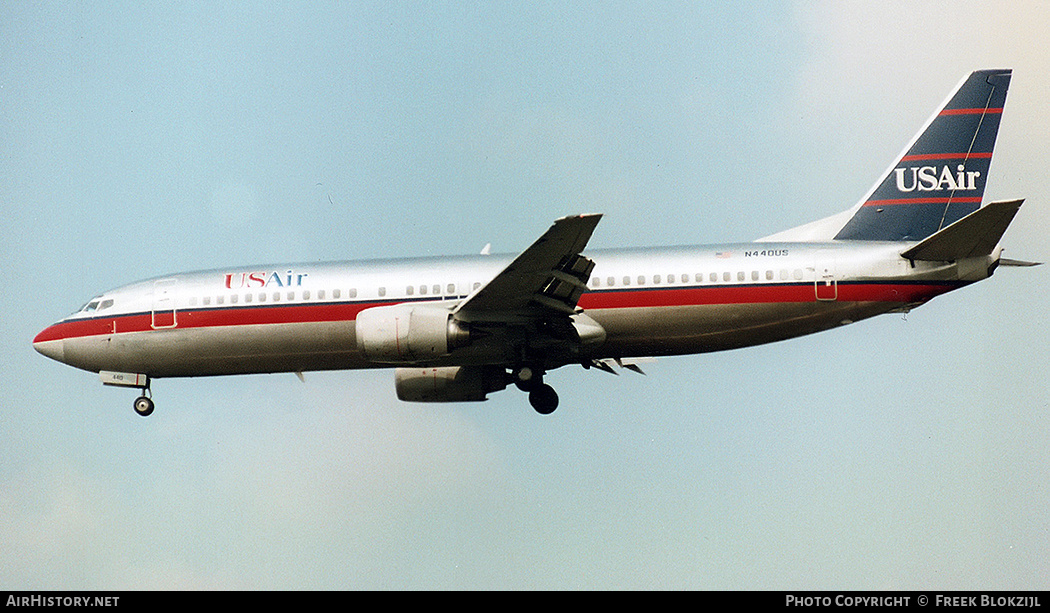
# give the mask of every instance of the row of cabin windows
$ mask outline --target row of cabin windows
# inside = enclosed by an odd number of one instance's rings
[[[215,296],[205,296],[200,298],[200,306],[206,306],[244,303],[243,304],[290,301],[296,301],[296,291],[266,293],[265,292],[238,294],[222,294]],[[343,298],[343,290],[335,289],[330,292],[322,289],[313,292],[304,289],[299,297],[301,301],[317,300],[339,300]],[[441,285],[437,284],[431,286],[425,285],[418,286],[418,294],[441,296]],[[358,293],[356,288],[350,288],[346,293],[346,299],[353,299],[357,298]],[[455,295],[456,287],[452,282],[446,285],[446,295]],[[412,296],[416,294],[417,286],[406,286],[405,295]],[[386,297],[388,292],[386,287],[378,287],[378,297]],[[198,306],[198,297],[194,296],[189,298],[189,306]],[[480,282],[474,282],[473,289],[480,288]]]
[[[803,279],[804,274],[802,269],[787,270],[782,268],[777,276],[773,270],[760,271],[752,270],[749,274],[744,271],[715,273],[675,274],[669,274],[665,276],[658,274],[652,276],[652,285],[682,283],[703,283],[734,282],[745,282],[749,279],[755,282],[763,280],[774,281],[778,275],[782,281]],[[241,295],[236,294],[200,297],[201,306],[206,306],[245,303],[243,304],[290,301],[296,301],[296,291],[274,292],[245,293],[241,301]],[[343,290],[334,289],[329,293],[322,289],[313,293],[309,290],[302,290],[301,300],[338,300],[343,298]],[[439,283],[431,285],[405,286],[405,296],[442,295],[442,287]],[[589,280],[593,288],[618,286],[616,277],[608,276],[604,281],[596,275]],[[94,302],[84,307],[84,312],[109,307],[113,301],[105,301],[109,304],[100,305]],[[456,287],[452,282],[445,286],[445,295],[455,295]],[[648,276],[639,275],[633,279],[640,286],[647,284]],[[346,299],[355,299],[358,293],[356,288],[351,288],[346,293]],[[620,286],[631,286],[632,276],[622,276]],[[388,292],[386,287],[379,287],[378,297],[386,297]],[[189,299],[190,306],[197,306],[198,298],[194,296]],[[472,284],[474,291],[480,287],[480,281]]]
[[[692,277],[693,282],[698,284],[708,282],[712,283],[725,282],[734,282],[734,273],[726,271],[721,273],[711,272],[705,277],[705,273],[696,273]],[[736,271],[735,276],[736,282],[746,282],[750,276],[751,281],[757,282],[763,280],[774,281],[777,276],[773,270],[760,271],[752,270],[749,275],[746,271]],[[690,283],[690,274],[671,274],[664,276],[657,274],[652,276],[652,284],[657,285],[663,284]],[[779,272],[779,280],[803,280],[803,269],[790,270],[782,268]],[[618,284],[616,277],[612,276],[605,277],[604,283],[600,277],[596,276],[591,279],[591,287],[614,287]],[[634,279],[637,285],[646,285],[648,277],[644,275],[639,275]],[[623,276],[620,285],[625,286],[632,286],[632,276]]]
[[[285,293],[279,292],[272,292],[247,293],[243,295],[243,303],[251,303],[256,302],[260,303],[271,302],[296,301],[296,292],[289,291]],[[210,296],[201,297],[201,306],[236,304],[241,303],[241,294],[235,294],[223,295],[221,294],[214,297]],[[334,300],[342,299],[343,293],[341,289],[335,289],[328,293],[322,289],[313,293],[309,290],[302,291],[300,300],[325,300],[329,297]],[[347,291],[347,297],[351,299],[357,297],[357,291],[354,287]],[[197,306],[198,297],[194,296],[189,298],[189,306]]]
[[[441,284],[435,284],[431,286],[425,285],[420,285],[418,288],[418,295],[428,295],[428,291],[434,295],[441,295]],[[456,285],[453,283],[448,283],[445,290],[445,295],[455,295],[456,291]],[[411,285],[406,287],[405,292],[405,296],[413,296],[416,292],[416,287]]]
[[[448,283],[445,287],[444,295],[442,292],[442,287],[440,284],[426,285],[425,284],[417,286],[412,285],[406,286],[404,296],[413,296],[417,294],[421,296],[429,295],[438,296],[456,296],[456,283]],[[378,289],[380,297],[386,296],[387,292],[385,286]],[[476,290],[481,286],[481,282],[473,282],[472,289]]]

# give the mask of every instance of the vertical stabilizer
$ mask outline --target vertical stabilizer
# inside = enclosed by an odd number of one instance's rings
[[[980,208],[1011,74],[1009,69],[976,71],[965,77],[863,198],[850,209],[829,217],[771,235],[758,240],[781,242],[787,241],[818,242],[831,240],[920,241]]]
[[[976,71],[963,80],[939,111],[932,116],[894,164],[886,172],[855,209],[855,213],[834,238],[840,240],[919,241],[980,208],[1011,74],[1010,69]]]

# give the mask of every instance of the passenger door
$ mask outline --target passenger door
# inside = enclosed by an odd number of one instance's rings
[[[175,305],[175,288],[177,279],[171,278],[155,281],[153,290],[151,320],[151,325],[153,329],[172,328],[177,325]]]

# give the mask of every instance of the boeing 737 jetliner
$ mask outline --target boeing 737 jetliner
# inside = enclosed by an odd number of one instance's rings
[[[843,213],[750,243],[589,251],[585,249],[601,215],[578,215],[560,219],[518,256],[481,255],[311,264],[256,265],[157,277],[105,292],[35,337],[33,347],[49,358],[98,374],[104,384],[142,389],[133,406],[141,416],[153,412],[149,383],[157,378],[393,367],[398,398],[418,402],[478,401],[513,384],[527,393],[534,410],[547,415],[558,407],[558,395],[543,379],[549,370],[572,364],[614,372],[617,366],[639,371],[638,359],[724,350],[772,342],[830,329],[883,313],[907,311],[939,295],[991,276],[998,266],[1032,264],[1001,258],[1000,240],[1023,201],[996,201],[981,207],[1011,70],[982,70],[965,78],[861,200]]]

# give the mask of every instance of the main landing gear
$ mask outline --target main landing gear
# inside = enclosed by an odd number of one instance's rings
[[[547,415],[553,412],[557,409],[559,402],[558,394],[550,385],[543,383],[543,372],[526,366],[521,368],[514,372],[515,383],[519,389],[528,393],[531,406],[540,414]]]

